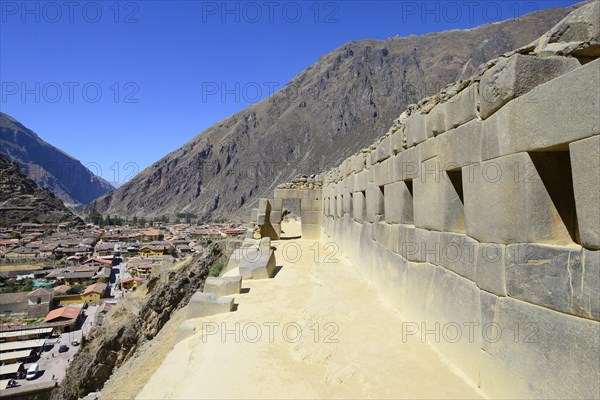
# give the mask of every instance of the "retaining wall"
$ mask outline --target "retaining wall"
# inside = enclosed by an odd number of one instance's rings
[[[547,39],[542,50],[522,49],[483,66],[474,79],[451,86],[438,95],[408,109],[378,143],[355,154],[327,175],[322,191],[321,240],[335,242],[407,319],[404,332],[390,332],[390,340],[401,342],[414,335],[433,345],[491,398],[598,398],[600,394],[598,359],[600,352],[600,179],[600,61],[597,49],[582,56],[560,56],[560,52],[547,53]]]

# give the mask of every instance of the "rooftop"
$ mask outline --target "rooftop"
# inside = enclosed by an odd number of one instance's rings
[[[73,306],[66,306],[50,311],[44,320],[44,322],[50,322],[56,320],[60,318],[67,319],[71,320],[77,318],[81,312],[81,308]]]

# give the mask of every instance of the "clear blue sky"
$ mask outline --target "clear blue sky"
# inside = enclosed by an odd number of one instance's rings
[[[0,110],[14,117],[49,142],[91,166],[98,164],[105,179],[123,181],[137,169],[145,168],[216,122],[269,95],[271,88],[279,88],[324,54],[349,41],[369,38],[378,39],[452,29],[466,28],[515,17],[534,10],[575,4],[572,0],[538,1],[291,1],[226,2],[216,1],[84,1],[28,2],[0,0]]]

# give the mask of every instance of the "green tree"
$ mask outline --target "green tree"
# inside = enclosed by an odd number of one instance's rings
[[[85,288],[83,285],[74,285],[70,287],[66,292],[67,295],[76,295],[82,293]]]
[[[210,252],[215,255],[217,255],[221,253],[221,249],[219,243],[211,243],[208,247]]]
[[[92,224],[100,226],[102,223],[102,216],[99,212],[95,211],[92,211],[86,218],[86,222],[92,223]]]
[[[218,277],[223,269],[225,265],[224,261],[218,260],[214,262],[213,263],[209,270],[209,276],[214,277]]]

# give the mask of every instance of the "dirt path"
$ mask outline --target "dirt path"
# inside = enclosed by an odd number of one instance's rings
[[[299,240],[275,241],[277,262],[282,268],[274,279],[243,282],[246,293],[236,296],[237,312],[195,320],[197,334],[177,344],[139,394],[137,399],[263,398],[480,398],[482,394],[466,383],[426,345],[415,339],[402,343],[402,320],[392,307],[380,300],[374,288],[361,278],[357,270],[338,254],[327,258],[333,251],[319,243],[319,252],[314,242]],[[291,237],[299,224],[289,224],[283,228]]]

